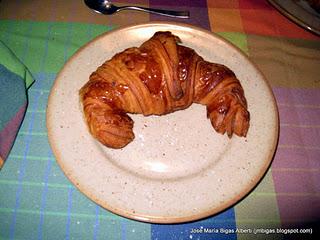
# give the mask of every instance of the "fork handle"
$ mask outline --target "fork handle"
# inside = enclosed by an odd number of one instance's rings
[[[183,18],[189,18],[190,14],[189,11],[181,11],[165,10],[159,9],[149,8],[134,6],[123,6],[118,8],[118,11],[125,10],[133,10],[156,14],[170,17]]]

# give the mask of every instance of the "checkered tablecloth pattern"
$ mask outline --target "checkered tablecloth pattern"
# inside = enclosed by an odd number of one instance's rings
[[[64,1],[17,1],[1,0],[0,5],[0,38],[19,58],[28,67],[36,81],[28,91],[28,107],[14,145],[0,173],[0,239],[156,239],[160,240],[175,239],[279,239],[293,237],[293,235],[277,234],[227,233],[221,230],[296,228],[312,228],[315,232],[320,213],[320,51],[320,38],[306,31],[285,18],[266,1],[258,0],[234,0],[230,1],[214,0],[175,0],[137,0],[117,1],[119,5],[134,3],[143,6],[190,10],[192,18],[185,20],[170,19],[163,17],[136,12],[124,12],[111,16],[102,16],[88,10],[80,0]],[[236,45],[249,56],[262,71],[270,83],[278,104],[280,117],[280,131],[279,144],[271,167],[257,187],[245,198],[237,204],[217,215],[191,223],[168,225],[151,224],[134,221],[113,214],[90,201],[69,182],[57,164],[48,143],[46,124],[46,107],[49,92],[57,74],[64,64],[77,49],[95,37],[112,29],[131,24],[148,22],[154,20],[181,21],[213,31]],[[217,229],[220,233],[208,232],[201,234],[193,233],[193,229]],[[306,239],[311,234],[298,234],[299,239]]]

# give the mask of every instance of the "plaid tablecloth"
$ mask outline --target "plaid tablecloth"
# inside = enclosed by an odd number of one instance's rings
[[[306,239],[315,235],[320,214],[320,38],[304,30],[283,16],[266,1],[260,0],[234,0],[230,1],[216,0],[139,0],[115,1],[119,5],[133,3],[143,6],[190,10],[192,18],[183,20],[168,18],[136,12],[124,12],[111,16],[99,15],[91,11],[79,0],[43,0],[25,1],[1,0],[0,5],[0,38],[30,70],[36,81],[28,91],[28,108],[14,145],[0,173],[0,239],[156,239],[160,240],[177,239]],[[215,216],[190,223],[170,225],[148,224],[127,219],[113,214],[90,201],[69,182],[57,164],[48,143],[45,116],[48,95],[57,73],[68,59],[78,48],[98,35],[121,26],[137,23],[144,23],[153,20],[168,20],[189,23],[215,32],[233,43],[243,50],[262,71],[270,82],[278,104],[280,116],[280,137],[278,147],[271,167],[259,185],[244,199],[234,206]],[[194,232],[200,229],[207,229],[201,233]]]

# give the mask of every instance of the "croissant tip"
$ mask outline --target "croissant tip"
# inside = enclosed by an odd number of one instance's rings
[[[153,36],[154,37],[162,36],[166,38],[170,37],[174,37],[176,43],[182,43],[181,39],[177,36],[172,33],[173,32],[167,31],[160,31],[156,32]]]
[[[123,137],[121,136],[108,133],[105,134],[109,136],[98,136],[96,137],[98,141],[104,145],[104,146],[115,149],[120,149],[125,147],[134,140],[134,135],[131,135],[127,137]]]

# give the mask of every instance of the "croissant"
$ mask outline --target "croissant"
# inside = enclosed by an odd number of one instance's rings
[[[217,132],[222,134],[227,133],[230,138],[234,132],[237,136],[246,136],[249,126],[249,114],[243,88],[233,72],[224,65],[207,62],[192,49],[181,45],[181,40],[170,32],[157,32],[139,47],[133,47],[115,55],[100,66],[90,75],[89,80],[79,91],[85,119],[91,134],[105,146],[113,148],[122,148],[134,139],[133,126],[133,121],[127,113],[149,115],[161,115],[187,108],[193,103],[198,103],[207,106],[207,116],[210,120],[213,127]]]

